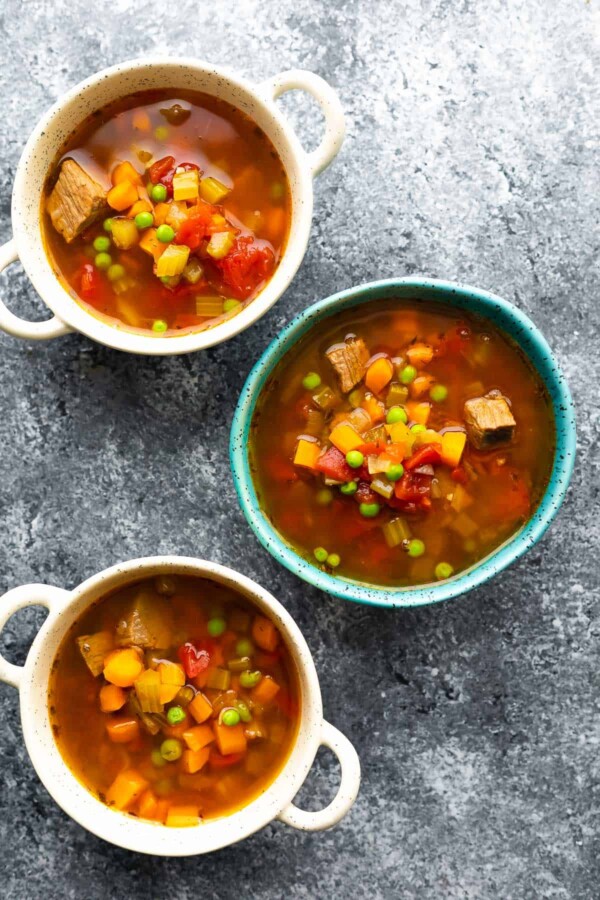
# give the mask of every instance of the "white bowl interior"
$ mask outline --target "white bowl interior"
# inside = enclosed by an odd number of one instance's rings
[[[79,85],[58,101],[38,125],[27,142],[15,178],[12,206],[13,228],[21,261],[34,286],[51,310],[73,328],[104,344],[131,352],[160,355],[188,352],[222,342],[248,327],[268,310],[288,286],[303,258],[309,234],[312,211],[312,180],[306,164],[306,155],[291,127],[274,104],[265,102],[258,88],[222,70],[191,60],[126,63],[106,70]],[[87,311],[69,295],[55,275],[43,247],[40,225],[40,200],[47,175],[61,148],[75,127],[91,114],[113,101],[139,91],[159,88],[196,90],[217,96],[249,115],[269,137],[279,154],[288,176],[292,197],[292,213],[289,237],[282,259],[271,280],[257,297],[236,316],[205,330],[179,336],[163,338],[141,335],[106,323]]]
[[[310,769],[319,745],[322,719],[321,695],[312,656],[300,631],[289,614],[273,597],[249,579],[225,567],[184,558],[157,558],[150,560],[138,560],[114,567],[92,578],[73,591],[65,608],[49,615],[32,645],[26,664],[27,673],[21,688],[21,715],[25,740],[33,765],[48,791],[67,814],[98,836],[127,849],[158,855],[181,856],[210,852],[242,839],[270,822],[295,796]],[[60,643],[66,632],[88,606],[114,589],[161,572],[194,575],[216,581],[241,593],[276,622],[297,666],[301,712],[296,740],[289,757],[282,770],[266,791],[244,808],[223,818],[209,819],[194,828],[172,829],[157,823],[145,822],[108,808],[92,795],[74,776],[64,762],[54,739],[48,712],[47,697],[51,668]]]

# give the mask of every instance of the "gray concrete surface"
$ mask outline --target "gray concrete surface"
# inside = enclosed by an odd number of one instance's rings
[[[597,0],[424,0],[320,3],[314,0],[157,4],[3,0],[1,8],[0,239],[10,238],[10,189],[21,149],[36,119],[60,94],[97,69],[129,57],[180,53],[233,64],[254,80],[297,65],[319,72],[339,89],[348,117],[348,137],[338,161],[318,180],[311,247],[292,287],[266,318],[231,344],[187,358],[140,359],[113,352],[75,335],[39,346],[0,336],[0,589],[37,579],[68,587],[117,560],[159,552],[179,552],[231,563],[272,590],[296,617],[316,657],[327,717],[357,743],[365,772],[362,791],[351,816],[329,834],[302,834],[276,823],[245,842],[211,857],[174,861],[141,857],[113,848],[83,831],[55,806],[35,776],[22,744],[16,691],[0,686],[0,896],[11,900],[137,898],[295,898],[595,898],[599,896],[600,592],[598,561],[600,306],[598,299],[599,17]],[[579,460],[569,496],[555,525],[535,550],[494,582],[452,604],[412,613],[371,611],[326,597],[282,569],[256,544],[237,507],[227,461],[228,428],[238,393],[253,362],[292,315],[322,296],[372,278],[419,272],[487,287],[520,305],[543,330],[570,378],[579,412]],[[0,292],[14,311],[43,318],[41,303],[16,266],[0,278]],[[31,610],[15,617],[3,633],[2,648],[19,663],[43,615]],[[324,753],[300,800],[313,808],[328,801],[338,780],[337,765]],[[309,145],[319,136],[319,117],[308,98],[294,96],[283,103]]]

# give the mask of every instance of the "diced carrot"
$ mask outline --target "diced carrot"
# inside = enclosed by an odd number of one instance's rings
[[[276,243],[282,239],[286,221],[286,214],[284,208],[280,207],[274,207],[269,214],[266,224],[266,227],[262,230],[265,235],[272,243]]]
[[[408,437],[410,433],[410,428],[402,422],[398,422],[390,425],[386,424],[384,427],[393,443],[400,443],[405,441]]]
[[[209,757],[210,752],[209,747],[205,747],[198,750],[194,750],[188,749],[183,752],[181,764],[182,771],[188,774],[193,774],[199,771],[206,763]]]
[[[407,356],[410,364],[416,367],[427,365],[433,359],[433,346],[423,343],[416,343],[407,349]]]
[[[442,461],[451,468],[455,468],[459,465],[466,442],[466,435],[464,432],[454,431],[453,432],[447,431],[441,436],[442,450]]]
[[[261,705],[265,705],[273,699],[280,689],[280,687],[271,676],[265,675],[261,680],[251,691],[251,697],[253,701]]]
[[[112,684],[108,684],[103,686],[100,690],[100,708],[104,713],[114,712],[120,709],[125,703],[127,699],[127,694],[122,688]]]
[[[349,452],[358,448],[364,443],[363,437],[351,426],[347,424],[339,424],[331,432],[329,436],[329,440],[339,451],[345,455]]]
[[[213,707],[206,697],[199,691],[188,706],[187,709],[196,721],[200,724],[207,720],[211,715],[213,711]]]
[[[421,374],[416,377],[410,385],[409,389],[411,397],[418,398],[423,396],[428,393],[435,380],[434,377],[428,374]]]
[[[362,407],[368,414],[373,425],[375,425],[385,420],[386,412],[384,404],[372,395],[369,392],[365,397],[362,403]]]
[[[164,824],[166,820],[168,813],[170,804],[168,800],[164,799],[158,799],[153,819]]]
[[[150,131],[151,127],[151,121],[147,112],[142,109],[136,109],[133,114],[132,123],[134,128],[141,131]]]
[[[136,739],[139,735],[139,725],[138,721],[135,717],[123,715],[121,716],[115,716],[108,720],[106,724],[106,730],[111,741],[115,743],[128,743]]]
[[[152,256],[156,263],[168,245],[160,242],[156,236],[156,228],[148,228],[143,233],[138,245],[143,251]]]
[[[132,686],[142,672],[144,667],[139,653],[133,647],[114,651],[108,655],[105,661],[105,666],[103,671],[104,677],[110,683],[123,688]]]
[[[190,720],[188,715],[185,720],[175,725],[162,725],[162,731],[165,736],[172,738],[182,739],[185,732],[190,726]]]
[[[413,449],[415,450],[424,444],[432,443],[441,444],[441,435],[433,429],[428,429],[424,432],[420,432],[413,436]]]
[[[210,725],[206,724],[202,724],[188,729],[184,732],[182,737],[188,748],[193,751],[199,751],[214,740],[214,733]]]
[[[163,684],[170,685],[183,686],[185,683],[185,672],[181,664],[166,660],[158,664],[158,673]]]
[[[111,181],[114,186],[128,182],[135,185],[141,181],[141,176],[129,161],[123,161],[114,168],[111,174]]]
[[[221,769],[230,767],[238,763],[244,756],[244,752],[232,754],[228,756],[223,756],[215,749],[211,749],[209,760],[210,767]]]
[[[409,418],[413,423],[422,424],[426,425],[431,411],[431,404],[427,402],[420,402],[408,401],[406,407]]]
[[[106,793],[106,801],[109,806],[113,806],[119,810],[125,810],[131,807],[144,791],[149,784],[135,769],[127,769],[118,774]]]
[[[171,702],[175,697],[179,691],[179,686],[175,685],[167,684],[161,684],[159,688],[159,702],[164,705]]]
[[[160,202],[154,208],[153,212],[155,225],[159,226],[160,225],[165,223],[166,219],[170,212],[170,203]]]
[[[144,792],[139,799],[137,809],[139,816],[145,819],[153,819],[157,808],[157,800],[156,796],[152,790],[148,787]]]
[[[198,808],[190,805],[172,805],[169,809],[166,819],[166,825],[169,827],[192,827],[199,824],[199,813]]]
[[[227,756],[246,752],[247,744],[246,738],[244,732],[244,726],[240,724],[233,726],[227,726],[216,721],[213,724],[218,749],[222,756]]]
[[[153,207],[151,203],[144,199],[138,199],[132,206],[128,211],[127,214],[130,218],[135,218],[135,216],[142,212],[152,212]]]
[[[255,643],[263,650],[269,652],[273,652],[279,643],[279,633],[276,627],[268,618],[259,615],[254,618],[252,626],[252,637]]]
[[[136,186],[130,181],[123,181],[116,185],[108,192],[107,197],[108,204],[114,209],[118,211],[123,211],[132,206],[138,200],[138,194]]]
[[[298,442],[294,458],[294,464],[311,469],[315,469],[317,461],[321,453],[321,448],[316,441],[309,441],[301,438]]]
[[[388,385],[392,378],[394,369],[390,360],[386,357],[379,357],[368,367],[365,377],[365,383],[367,388],[375,393],[379,393]]]

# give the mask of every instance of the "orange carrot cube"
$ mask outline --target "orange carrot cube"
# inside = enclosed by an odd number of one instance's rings
[[[311,441],[301,438],[298,442],[294,458],[294,464],[311,469],[315,469],[317,461],[321,453],[321,448],[316,441]]]
[[[125,703],[127,699],[127,694],[122,688],[112,684],[106,684],[100,690],[100,708],[104,713],[114,712],[120,709]]]
[[[135,769],[127,769],[118,774],[108,790],[106,796],[106,801],[108,805],[122,811],[130,808],[141,795],[148,785],[148,782]]]
[[[330,432],[329,439],[336,448],[345,455],[350,451],[360,448],[364,443],[364,439],[351,425],[345,424],[339,424]]]
[[[115,716],[108,720],[106,724],[106,730],[111,741],[115,743],[128,743],[135,740],[139,737],[139,724],[136,717],[123,715],[121,716]]]
[[[391,361],[386,357],[378,357],[368,368],[365,377],[365,383],[367,388],[375,393],[379,393],[388,385],[392,378],[394,370]]]
[[[183,772],[189,774],[194,774],[200,770],[206,763],[209,757],[210,750],[207,746],[196,751],[188,749],[184,751],[182,755],[181,766]]]
[[[253,701],[263,706],[272,701],[280,689],[280,687],[270,675],[265,675],[261,680],[251,691],[251,696]]]
[[[269,652],[273,652],[279,643],[279,632],[271,620],[263,616],[255,616],[252,626],[252,636],[254,641],[260,648]]]
[[[123,211],[132,206],[138,199],[138,194],[136,186],[130,181],[122,181],[114,186],[107,194],[107,200],[109,205],[114,209],[118,211]]]
[[[223,757],[228,755],[246,753],[247,743],[244,731],[244,726],[240,724],[233,726],[227,726],[214,721],[213,726],[216,740],[219,751]]]
[[[200,724],[207,720],[211,715],[213,711],[213,707],[207,698],[199,691],[188,706],[187,709],[196,721]]]
[[[214,740],[214,733],[209,724],[203,724],[202,725],[194,726],[186,730],[183,734],[183,739],[189,749],[193,751],[199,751]]]

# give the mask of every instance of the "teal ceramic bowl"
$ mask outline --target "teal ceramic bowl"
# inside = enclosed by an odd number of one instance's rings
[[[341,292],[311,306],[294,319],[271,344],[252,370],[242,391],[232,423],[230,446],[230,456],[235,484],[242,509],[252,529],[265,548],[288,569],[311,584],[337,597],[366,604],[387,607],[413,607],[435,603],[454,598],[484,583],[519,558],[539,541],[558,512],[568,487],[575,459],[576,437],[574,409],[567,383],[545,339],[527,316],[510,303],[488,292],[464,285],[429,279],[408,277],[369,283]],[[318,323],[340,311],[384,298],[409,298],[417,302],[433,301],[487,318],[514,340],[536,368],[547,388],[553,407],[556,432],[556,447],[550,479],[542,500],[529,522],[492,553],[470,568],[443,582],[395,589],[385,586],[380,587],[325,572],[300,556],[273,527],[261,508],[250,469],[248,448],[251,423],[256,405],[264,385],[276,366],[301,337]]]

